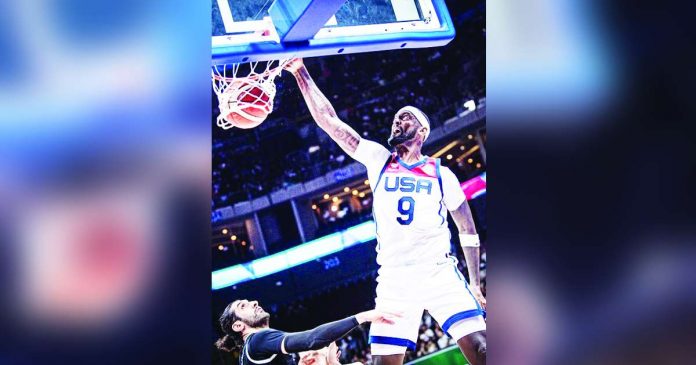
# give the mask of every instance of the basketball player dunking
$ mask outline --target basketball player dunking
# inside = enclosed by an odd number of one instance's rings
[[[486,345],[485,300],[480,289],[479,262],[479,241],[468,204],[455,175],[437,159],[422,155],[420,149],[430,133],[430,124],[426,114],[412,106],[403,107],[395,115],[388,143],[395,151],[391,152],[378,143],[364,139],[348,125],[339,119],[332,105],[318,88],[300,59],[293,59],[285,68],[293,74],[315,121],[348,155],[366,166],[370,185],[373,192],[373,213],[377,229],[377,262],[380,266],[377,280],[376,307],[404,313],[393,325],[374,323],[370,331],[371,351],[376,365],[402,365],[406,348],[414,349],[423,310],[428,310],[446,333],[456,340],[463,354],[472,365],[481,365],[486,363]],[[458,228],[471,283],[467,283],[457,268],[456,259],[450,255],[450,234],[446,217],[448,209]]]

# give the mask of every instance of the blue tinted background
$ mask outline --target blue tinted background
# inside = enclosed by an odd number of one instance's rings
[[[0,339],[0,364],[46,363],[209,363],[210,327],[208,234],[210,187],[210,3],[185,1],[139,1],[25,0],[0,3],[0,193],[0,213],[2,324]]]
[[[693,224],[694,210],[694,104],[688,95],[693,95],[694,57],[689,11],[680,3],[670,2],[658,5],[644,1],[510,1],[488,2],[487,12],[488,210],[488,364],[679,364],[692,362],[696,292],[693,287],[696,228]]]

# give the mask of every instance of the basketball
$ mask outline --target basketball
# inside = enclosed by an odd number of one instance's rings
[[[261,124],[267,117],[271,111],[270,95],[257,85],[242,81],[230,88],[230,94],[227,101],[229,110],[234,110],[227,114],[226,119],[238,128],[245,129],[253,128]]]

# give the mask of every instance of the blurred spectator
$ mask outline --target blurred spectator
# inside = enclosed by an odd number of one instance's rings
[[[437,345],[439,349],[442,349],[456,344],[456,343],[453,339],[446,335],[444,333],[438,326],[436,329],[435,327],[435,337],[437,340]]]
[[[434,333],[430,327],[424,323],[420,326],[419,333],[419,337],[420,341],[424,342],[428,342],[429,341],[434,337]]]

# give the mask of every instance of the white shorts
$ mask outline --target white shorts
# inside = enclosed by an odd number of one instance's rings
[[[380,269],[377,288],[376,308],[403,313],[403,317],[397,319],[393,325],[373,323],[370,329],[371,353],[375,355],[403,354],[408,349],[415,350],[418,333],[424,310],[428,310],[431,316],[436,320],[447,335],[457,340],[469,334],[486,330],[485,312],[470,292],[464,277],[456,267],[456,259],[451,258],[445,262],[416,270],[412,268]]]

